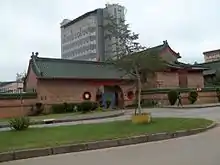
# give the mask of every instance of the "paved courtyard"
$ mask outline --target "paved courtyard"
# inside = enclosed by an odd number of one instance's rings
[[[204,133],[192,136],[169,140],[157,142],[153,142],[144,144],[114,148],[76,153],[72,153],[68,154],[44,157],[1,163],[1,165],[37,165],[41,164],[48,165],[68,165],[73,164],[84,165],[88,164],[101,165],[105,164],[108,165],[116,164],[121,165],[131,165],[135,164],[140,165],[147,165],[145,164],[156,165],[166,164],[173,165],[180,165],[184,164],[191,165],[219,165],[220,159],[220,126]],[[220,122],[220,107],[214,108],[190,109],[172,109],[166,108],[160,109],[147,109],[147,111],[151,112],[153,116],[160,117],[199,117],[211,119]],[[125,116],[106,120],[122,120],[128,118],[131,111],[129,111]],[[105,122],[104,118],[101,122]],[[97,120],[92,122],[98,122]]]

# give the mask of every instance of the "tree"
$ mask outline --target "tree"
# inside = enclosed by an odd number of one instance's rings
[[[137,108],[135,111],[135,115],[136,113],[137,109],[138,111],[138,114],[142,114],[141,101],[142,79],[143,76],[148,77],[148,75],[154,75],[156,71],[159,71],[165,69],[165,64],[160,58],[157,52],[158,51],[145,50],[144,51],[136,52],[136,53],[125,56],[119,59],[114,61],[115,66],[126,71],[126,74],[128,74],[132,75],[135,81],[137,92]]]
[[[25,83],[25,79],[27,75],[26,72],[21,72],[23,73],[16,73],[16,82],[19,83],[23,83],[23,89],[25,89],[26,84]]]
[[[131,31],[129,26],[130,26],[124,19],[120,18],[116,18],[116,17],[111,15],[107,15],[105,18],[106,22],[104,28],[105,26],[105,37],[106,41],[110,43],[110,48],[114,48],[116,49],[107,50],[106,54],[107,53],[112,53],[116,59],[118,59],[124,56],[144,49],[144,47],[141,47],[138,42],[135,41],[139,39],[139,34],[134,33]]]
[[[108,23],[105,27],[105,32],[106,30],[105,37],[110,40],[114,38],[116,42],[111,43],[116,46],[115,54],[116,58],[116,59],[111,60],[115,65],[118,68],[126,71],[126,74],[130,74],[134,77],[137,91],[137,109],[135,109],[135,115],[137,110],[138,110],[138,114],[142,114],[141,103],[141,96],[142,82],[142,78],[143,76],[147,82],[147,76],[150,75],[154,75],[157,70],[165,69],[164,68],[165,66],[163,62],[160,58],[157,51],[155,51],[151,49],[146,49],[146,47],[139,45],[141,44],[136,41],[139,39],[139,34],[137,34],[133,32],[129,29],[129,24],[128,24],[124,21],[126,20],[114,18],[116,17],[109,15],[107,16]]]

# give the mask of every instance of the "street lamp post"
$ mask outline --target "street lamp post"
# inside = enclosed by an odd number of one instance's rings
[[[160,88],[163,82],[162,80],[158,80],[157,83],[157,87]],[[163,100],[162,94],[160,97],[159,105],[161,105]]]

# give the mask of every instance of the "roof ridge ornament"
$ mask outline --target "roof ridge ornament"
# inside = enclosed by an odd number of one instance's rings
[[[39,53],[37,52],[33,53],[35,52],[32,52],[31,59],[38,57]]]
[[[167,40],[163,41],[164,46],[165,45],[169,44],[168,43]]]
[[[32,52],[31,58],[34,66],[39,74],[42,76],[43,76],[43,72],[41,72],[39,67],[38,67],[36,63],[36,59],[38,58],[39,53],[37,52],[33,53],[35,52]]]

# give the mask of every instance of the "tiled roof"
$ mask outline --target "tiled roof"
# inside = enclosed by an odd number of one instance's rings
[[[160,53],[162,51],[167,48],[168,48],[179,58],[180,58],[182,57],[178,54],[180,53],[177,53],[173,50],[171,49],[167,41],[163,41],[163,44],[153,47],[150,48],[144,51],[152,51]]]
[[[132,76],[127,75],[124,71],[117,69],[113,64],[101,62],[87,61],[69,60],[63,59],[45,58],[41,58],[33,56],[30,62],[30,63],[36,75],[41,78],[67,78],[88,79],[132,79]]]
[[[115,67],[112,63],[102,62],[87,61],[71,60],[64,59],[48,58],[42,58],[34,56],[33,55],[30,64],[31,66],[36,75],[40,78],[67,78],[88,79],[133,79],[134,77],[130,75],[126,74],[126,72]],[[167,63],[168,68],[169,67],[176,68],[189,68],[198,70],[202,70],[206,68],[203,68],[205,67],[192,65],[181,63],[177,61],[176,63]],[[157,55],[157,51],[159,53],[169,46],[167,42],[168,41],[164,41],[164,44],[145,50],[148,51],[154,51]],[[175,54],[179,57],[179,53],[175,53],[173,50],[174,54]]]
[[[208,70],[203,72],[204,75],[211,75],[216,73],[216,71],[220,69],[220,60],[218,61],[216,61],[204,63],[199,64],[199,66],[205,67],[210,69]]]
[[[207,67],[211,69],[216,69],[220,68],[220,60],[218,61],[208,62],[199,64],[200,66]]]

